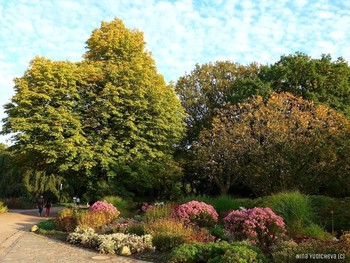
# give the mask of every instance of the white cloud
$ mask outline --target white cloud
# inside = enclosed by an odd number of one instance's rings
[[[93,29],[99,27],[101,21],[109,21],[116,17],[121,18],[129,28],[137,28],[144,32],[147,48],[152,52],[160,73],[168,80],[176,80],[186,72],[190,72],[196,63],[203,64],[211,61],[231,59],[242,64],[246,64],[255,61],[263,63],[273,63],[282,55],[300,50],[317,57],[324,53],[330,53],[335,58],[341,56],[350,60],[349,44],[350,40],[350,2],[346,0],[331,1],[295,0],[270,1],[266,0],[222,0],[218,1],[174,0],[147,0],[143,1],[115,0],[48,0],[44,1],[34,0],[20,0],[14,1],[0,0],[0,17],[1,21],[0,34],[0,97],[2,105],[13,95],[12,78],[23,73],[31,59],[36,55],[46,56],[54,60],[66,60],[79,61],[85,50],[85,42]]]

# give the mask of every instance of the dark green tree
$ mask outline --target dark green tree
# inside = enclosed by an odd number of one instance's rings
[[[330,55],[322,55],[321,58],[313,58],[300,52],[290,55],[281,57],[279,61],[269,66],[263,68],[261,72],[260,77],[263,82],[270,83],[272,88],[277,92],[288,92],[312,101],[325,104],[343,114],[348,118],[350,117],[350,68],[347,62],[341,57],[333,61]]]

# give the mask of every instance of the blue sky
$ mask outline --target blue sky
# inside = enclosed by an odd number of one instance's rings
[[[301,51],[315,57],[328,52],[335,59],[340,56],[350,61],[350,0],[205,0],[201,1],[191,0],[66,0],[0,0],[0,106],[6,104],[14,93],[12,78],[21,76],[28,66],[29,61],[38,55],[55,60],[79,61],[85,50],[85,43],[93,29],[98,28],[101,21],[109,21],[116,17],[121,18],[128,28],[136,28],[144,32],[147,49],[151,50],[159,71],[167,81],[175,81],[186,72],[190,72],[196,63],[200,64],[220,60],[229,60],[243,64],[248,64],[255,61],[262,63],[274,63],[282,56]],[[4,109],[0,108],[0,119],[5,118]],[[4,142],[9,137],[0,136],[0,142]]]

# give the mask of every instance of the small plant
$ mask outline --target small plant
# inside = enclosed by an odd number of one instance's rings
[[[98,249],[97,250],[102,253],[119,253],[123,247],[128,247],[131,253],[140,253],[147,250],[151,251],[155,250],[152,244],[152,237],[149,235],[139,236],[127,234],[118,233],[107,235],[99,235],[91,228],[81,228],[77,227],[74,232],[68,235],[67,240],[69,243],[82,245],[86,247]]]
[[[153,240],[155,247],[159,250],[169,250],[185,242],[186,238],[188,240],[194,235],[194,231],[191,227],[187,228],[184,226],[182,222],[172,219],[161,218],[144,225],[145,233],[149,234],[153,236]]]
[[[3,213],[4,213],[8,212],[8,208],[7,207],[2,200],[1,202],[0,200],[0,214]]]
[[[102,212],[106,214],[106,215],[109,219],[109,221],[111,221],[115,219],[119,216],[120,212],[118,211],[116,207],[115,207],[111,204],[105,201],[98,201],[93,204],[93,205],[89,207],[89,211],[93,212]]]
[[[108,224],[111,220],[110,214],[105,212],[102,210],[93,212],[89,210],[85,210],[85,211],[80,212],[78,216],[77,217],[77,225],[84,228],[90,227],[96,230],[101,227]]]
[[[247,240],[253,244],[258,246],[265,252],[269,252],[272,245],[276,243],[279,239],[285,235],[285,225],[282,218],[278,216],[269,208],[254,208],[252,209],[236,210],[231,212],[224,218],[225,228],[228,231],[233,235],[236,240]]]
[[[54,220],[55,229],[60,231],[69,232],[73,232],[77,225],[77,211],[74,210],[70,208],[65,208],[60,211],[59,212],[57,216]]]
[[[212,206],[207,204],[203,202],[193,201],[178,206],[174,208],[173,214],[174,216],[179,219],[186,224],[195,224],[201,227],[210,226],[214,225],[218,220],[218,215],[216,211]]]
[[[36,225],[40,228],[38,229],[49,230],[54,230],[54,221],[52,220],[47,220],[45,221],[40,222]]]
[[[179,247],[174,249],[172,253],[170,262],[175,263],[180,263],[184,262],[188,263],[207,262],[247,262],[262,263],[267,262],[267,259],[259,249],[245,242],[240,242],[230,243],[226,242],[208,243],[199,243],[196,242],[184,244]]]

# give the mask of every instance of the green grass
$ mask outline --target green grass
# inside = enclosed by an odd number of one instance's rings
[[[292,192],[284,192],[272,195],[264,198],[264,205],[271,208],[278,215],[283,217],[284,221],[286,224],[287,230],[292,236],[300,233],[303,228],[309,225],[314,217],[312,208],[309,200],[307,196],[300,193],[296,191]]]
[[[211,204],[219,214],[222,214],[230,212],[230,211],[239,209],[240,205],[240,204],[237,200],[232,197],[227,195],[223,195],[208,201],[209,201],[209,204]]]

